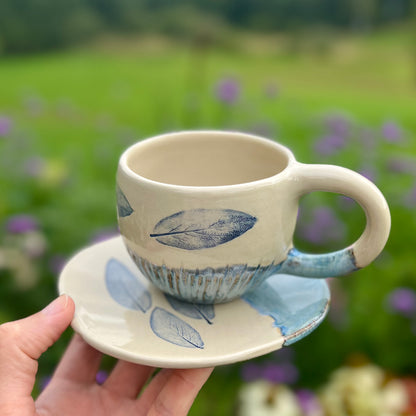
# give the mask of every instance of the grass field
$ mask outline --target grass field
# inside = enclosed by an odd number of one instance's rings
[[[361,352],[391,370],[405,373],[415,371],[413,321],[390,315],[383,307],[383,300],[395,286],[406,286],[416,290],[413,249],[408,245],[415,233],[414,205],[402,205],[404,195],[409,196],[416,177],[410,169],[395,176],[387,171],[384,164],[391,155],[414,165],[416,153],[416,61],[410,35],[405,29],[396,29],[363,37],[334,34],[318,41],[306,38],[295,47],[286,37],[240,35],[233,48],[209,48],[202,50],[162,39],[108,39],[80,49],[30,56],[0,58],[0,116],[9,123],[8,131],[0,137],[0,185],[4,196],[0,201],[0,222],[6,224],[10,217],[23,213],[36,218],[47,241],[47,248],[42,257],[30,263],[39,273],[33,282],[16,283],[11,272],[0,274],[0,322],[33,313],[54,296],[56,271],[50,269],[51,260],[67,257],[102,234],[116,230],[114,180],[118,157],[124,148],[135,141],[156,133],[187,128],[220,128],[259,132],[292,147],[299,161],[336,163],[355,169],[377,170],[377,183],[386,194],[392,207],[393,229],[386,255],[375,265],[361,272],[361,279],[345,282],[343,289],[351,298],[344,310],[350,322],[341,330],[326,322],[312,335],[294,347],[301,376],[299,382],[313,385],[321,381],[352,352]],[[191,413],[199,416],[233,414],[237,387],[242,384],[239,365],[217,368]],[[349,137],[354,144],[332,157],[313,152],[315,141],[324,134],[322,122],[329,114],[336,114],[352,125]],[[325,250],[333,244],[343,246],[363,228],[363,214],[359,211],[341,210],[337,213],[350,230],[339,240],[320,247]],[[41,362],[41,378],[50,373],[64,347],[65,339]],[[224,102],[218,95],[219,82],[232,82],[235,96]],[[382,130],[389,123],[401,132],[399,140],[384,140]],[[0,233],[0,252],[10,241],[4,228]],[[366,131],[371,133],[374,143],[367,149],[363,143]],[[316,362],[311,361],[311,354],[320,360],[320,374],[315,374]],[[335,337],[342,340],[336,349],[329,340]],[[376,288],[372,275],[380,276]],[[394,330],[397,343],[390,338]]]
[[[152,41],[125,44],[119,39],[118,46],[104,47],[25,57],[3,59],[0,63],[1,88],[0,107],[4,111],[20,114],[23,102],[38,98],[44,106],[45,117],[33,121],[42,129],[48,126],[52,131],[43,135],[39,143],[51,152],[70,146],[71,129],[58,141],[52,129],[62,126],[62,120],[53,117],[60,106],[68,109],[92,122],[101,117],[115,123],[135,128],[141,136],[170,128],[218,126],[218,110],[213,93],[214,86],[218,79],[227,76],[235,77],[241,84],[241,106],[232,113],[236,128],[246,128],[244,121],[248,113],[253,118],[274,120],[282,126],[281,141],[295,140],[284,127],[298,124],[302,115],[333,109],[340,109],[368,123],[379,123],[386,118],[397,119],[409,128],[415,127],[414,109],[416,85],[416,61],[412,54],[410,37],[403,33],[393,32],[363,39],[341,38],[328,46],[325,52],[288,53],[281,49],[279,38],[256,41],[267,46],[262,48],[252,41],[244,48],[244,37],[241,49],[230,51],[211,49],[201,52],[194,48],[154,41],[155,46],[152,50]],[[278,90],[279,100],[264,100],[264,89],[273,82]],[[86,134],[82,136],[85,145],[94,139]]]

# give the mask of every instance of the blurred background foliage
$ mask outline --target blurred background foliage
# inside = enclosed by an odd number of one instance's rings
[[[73,0],[69,2],[64,0],[3,0],[0,5],[0,46],[6,53],[36,51],[71,45],[103,33],[164,33],[170,36],[181,38],[215,25],[215,33],[219,26],[247,30],[270,32],[278,30],[295,31],[302,31],[305,25],[314,27],[325,26],[366,31],[383,25],[406,20],[411,13],[413,0],[368,0],[364,2],[357,0],[273,0],[178,0],[174,2],[166,0]]]
[[[65,261],[79,249],[117,233],[114,181],[118,157],[127,146],[150,135],[173,130],[196,128],[230,129],[258,133],[289,146],[301,162],[338,164],[361,172],[380,187],[389,202],[392,215],[392,233],[385,250],[372,265],[347,278],[330,281],[333,300],[329,316],[314,333],[291,347],[247,363],[218,367],[200,395],[191,415],[228,415],[238,412],[237,399],[240,388],[258,379],[289,386],[299,392],[317,391],[341,365],[372,362],[390,377],[414,377],[416,373],[416,289],[414,244],[416,229],[416,2],[408,0],[302,0],[131,1],[99,0],[4,0],[0,1],[0,247],[0,322],[20,318],[41,308],[56,295],[56,280]],[[303,250],[321,252],[341,248],[360,236],[365,223],[364,213],[354,202],[341,196],[316,192],[303,198],[294,243]],[[35,394],[45,385],[71,334],[70,330],[42,359]],[[98,378],[102,381],[114,361],[107,357]]]

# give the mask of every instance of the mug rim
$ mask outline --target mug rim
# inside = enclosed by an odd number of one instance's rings
[[[202,130],[182,130],[160,134],[138,141],[124,150],[120,157],[118,165],[119,169],[133,180],[138,180],[150,186],[157,187],[186,192],[189,191],[208,191],[237,190],[249,187],[269,184],[287,175],[290,167],[297,162],[291,150],[285,146],[271,139],[257,135],[238,131],[200,129]],[[282,170],[273,175],[261,179],[234,184],[201,186],[191,185],[182,185],[163,182],[151,179],[137,173],[129,167],[128,159],[131,153],[138,147],[145,146],[147,143],[171,138],[195,135],[195,134],[210,135],[224,134],[229,136],[240,137],[260,142],[274,148],[284,154],[287,159],[287,164]]]

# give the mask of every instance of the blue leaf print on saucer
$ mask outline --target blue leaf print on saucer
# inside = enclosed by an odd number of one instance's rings
[[[196,209],[192,210],[181,211],[160,220],[155,226],[153,232],[149,235],[162,244],[186,250],[194,250],[210,248],[226,243],[242,235],[255,225],[257,218],[243,212],[229,209]]]
[[[214,305],[210,304],[200,304],[187,302],[177,299],[165,293],[165,297],[168,301],[172,308],[186,316],[195,319],[204,319],[208,324],[212,324],[212,320],[215,316]]]
[[[116,259],[112,258],[106,263],[105,280],[107,289],[113,299],[122,306],[123,306],[129,309],[140,310],[145,313],[150,308],[152,303],[150,293],[138,279],[129,269]]]
[[[162,339],[173,344],[183,347],[204,349],[204,343],[198,331],[188,324],[176,316],[170,313],[164,309],[157,306],[152,312],[150,319],[151,328],[156,335]]]
[[[117,204],[117,209],[119,217],[126,217],[131,215],[134,211],[131,206],[125,195],[118,185],[116,190]]]

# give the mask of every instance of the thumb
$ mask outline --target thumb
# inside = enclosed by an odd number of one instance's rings
[[[0,325],[0,404],[17,402],[22,399],[27,399],[31,394],[35,381],[35,377],[38,366],[37,360],[60,336],[70,323],[73,317],[75,306],[71,298],[66,295],[61,295],[41,311],[24,319]]]

